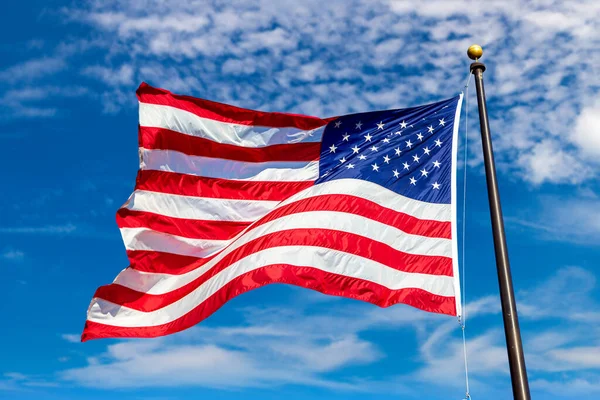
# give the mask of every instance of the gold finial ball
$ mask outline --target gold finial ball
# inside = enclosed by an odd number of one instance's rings
[[[469,47],[467,53],[470,59],[475,60],[477,60],[482,56],[483,52],[481,46],[474,44]]]

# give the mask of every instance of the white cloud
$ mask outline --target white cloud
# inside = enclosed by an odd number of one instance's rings
[[[590,379],[576,378],[576,379],[557,381],[550,381],[543,379],[536,379],[531,382],[531,388],[542,390],[547,393],[551,393],[557,396],[564,396],[564,398],[571,399],[575,396],[592,395],[600,393],[600,375],[595,375]]]
[[[550,317],[558,317],[575,322],[596,322],[600,321],[600,313],[592,295],[596,287],[596,278],[594,274],[580,267],[571,266],[560,269],[553,276],[532,289],[521,294],[520,311],[525,317],[532,319],[542,319]]]
[[[70,224],[60,225],[34,226],[5,227],[0,227],[0,233],[5,234],[68,234],[73,233],[77,229],[75,225],[68,223]]]
[[[44,57],[42,58],[31,59],[12,66],[0,72],[0,80],[6,81],[12,83],[20,81],[31,81],[45,76],[54,74],[63,70],[67,67],[64,59],[57,57]]]
[[[283,356],[297,358],[309,366],[311,370],[323,372],[334,370],[354,364],[368,364],[376,360],[382,356],[373,344],[369,342],[361,340],[353,335],[339,339],[326,345],[313,348],[307,348],[304,344],[282,343],[275,345],[273,349]]]
[[[64,380],[75,381],[80,385],[100,388],[177,386],[184,385],[218,387],[233,387],[256,386],[260,379],[261,371],[242,352],[224,349],[209,345],[192,346],[186,345],[172,345],[161,349],[156,342],[147,342],[141,346],[135,343],[122,343],[108,347],[110,363],[90,365],[84,368],[68,370],[63,373]]]
[[[538,396],[543,392],[565,395],[569,399],[569,388],[576,387],[578,394],[594,394],[597,389],[584,378],[588,374],[596,378],[600,372],[598,330],[598,304],[592,295],[597,288],[595,276],[587,270],[577,267],[560,268],[554,275],[528,291],[517,294],[527,367]],[[499,316],[499,301],[496,297],[482,298],[477,304],[469,303],[468,312],[471,329],[467,328],[469,363],[472,393],[497,393],[502,382],[508,383],[508,363],[502,329],[493,327],[472,337],[474,327],[480,332],[480,318],[492,314]],[[450,387],[457,387],[464,383],[464,373],[462,369],[463,351],[459,341],[449,341],[449,335],[457,327],[448,322],[432,331],[420,347],[420,353],[425,364],[411,376],[436,386],[441,382]],[[550,329],[539,328],[548,324]],[[574,371],[580,375],[573,376]]]
[[[588,346],[584,347],[573,347],[566,349],[560,349],[550,351],[550,356],[562,363],[573,365],[580,368],[600,368],[600,346]]]
[[[19,250],[8,248],[1,255],[2,258],[6,260],[13,261],[21,261],[23,260],[25,255],[24,252]]]
[[[253,330],[224,330],[205,328],[195,328],[177,337],[144,341],[128,341],[108,346],[106,353],[84,367],[63,371],[60,376],[65,380],[75,382],[81,385],[101,388],[199,386],[221,388],[258,387],[286,384],[300,384],[338,389],[359,389],[350,382],[339,382],[319,377],[320,373],[338,369],[353,364],[368,363],[379,357],[372,344],[351,336],[319,340],[304,332],[296,332],[291,338],[287,335],[280,336],[273,332],[266,336]]]
[[[0,118],[15,118],[19,117],[36,118],[43,118],[54,117],[60,110],[53,105],[49,105],[50,101],[57,99],[74,98],[83,96],[88,94],[88,89],[81,86],[64,86],[64,87],[48,85],[49,86],[26,86],[28,85],[6,90],[0,98],[0,106],[2,106],[0,114]]]
[[[573,141],[580,149],[583,154],[591,158],[600,156],[600,101],[597,101],[596,103],[586,107],[581,111],[576,120],[573,135]]]
[[[295,48],[298,42],[290,33],[279,27],[272,30],[253,32],[244,35],[239,45],[242,49],[254,52],[264,49],[265,50],[272,51],[277,54],[285,50],[289,50]]]
[[[129,64],[123,64],[117,69],[113,69],[108,67],[98,66],[90,66],[83,69],[82,74],[99,79],[106,83],[108,85],[114,85],[118,86],[123,85],[127,86],[134,84],[134,70]]]
[[[16,372],[5,372],[0,379],[0,391],[20,391],[26,388],[57,387],[60,385],[55,382],[47,380],[39,376],[33,375],[27,375]]]
[[[564,145],[559,140],[547,138],[535,143],[530,143],[530,148],[522,152],[517,160],[517,164],[523,168],[523,178],[535,184],[540,184],[544,182],[559,183],[563,182],[574,183],[580,182],[593,175],[595,172],[579,160],[576,155],[564,149]]]
[[[568,242],[595,247],[600,239],[600,217],[597,212],[600,205],[600,200],[593,191],[581,189],[574,193],[566,195],[550,195],[540,196],[537,203],[527,210],[505,218],[507,225],[533,231],[539,239],[553,241]]]
[[[75,334],[62,334],[61,337],[68,342],[73,343],[78,343],[81,341],[80,336],[81,335]]]

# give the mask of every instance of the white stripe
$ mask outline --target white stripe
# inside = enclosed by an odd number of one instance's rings
[[[207,263],[196,269],[180,275],[150,273],[129,269],[122,271],[114,281],[119,284],[141,292],[146,292],[150,294],[163,294],[181,287],[197,278],[207,271],[227,255],[244,244],[270,233],[296,229],[329,229],[354,233],[388,245],[393,248],[408,254],[451,257],[451,243],[450,239],[432,238],[409,234],[391,226],[357,215],[348,213],[325,211],[312,211],[284,216],[242,233],[237,238],[232,240],[232,244]],[[164,236],[166,242],[173,243],[178,254],[185,255],[186,247],[181,244],[182,240],[174,240],[170,234],[154,232],[154,238],[158,243],[160,235]],[[125,242],[128,249],[136,250],[141,242],[146,250],[147,243],[136,236],[132,235],[135,241],[130,243]],[[170,252],[167,245],[161,244],[161,251]],[[196,249],[188,248],[193,253]],[[189,239],[184,243],[190,243]],[[268,242],[263,245],[268,246]]]
[[[171,322],[191,311],[232,280],[239,276],[264,266],[283,263],[298,266],[310,266],[323,271],[365,280],[379,284],[393,290],[408,288],[419,288],[436,295],[445,296],[454,296],[453,277],[401,272],[369,259],[343,252],[320,247],[298,246],[287,246],[266,249],[248,256],[236,262],[217,274],[195,290],[178,301],[152,312],[142,312],[95,298],[89,310],[88,320],[113,326],[130,327],[157,326]]]
[[[457,221],[458,222],[456,209],[457,203],[457,189],[456,178],[458,167],[457,159],[458,145],[458,132],[463,96],[461,92],[457,105],[453,129],[452,157],[451,182],[451,202],[452,206],[451,210],[452,214],[451,223],[452,250],[453,270],[455,293],[456,314],[458,317],[462,317],[462,303],[460,283],[460,278],[458,260],[459,255],[458,250]]]
[[[155,150],[140,148],[140,170],[158,170],[214,178],[257,181],[311,181],[318,178],[319,170],[319,161],[284,161],[253,163],[200,156],[192,156],[171,150]]]
[[[281,203],[278,207],[300,200],[321,195],[350,195],[362,198],[373,202],[379,205],[414,217],[423,220],[432,220],[442,222],[446,222],[451,221],[451,208],[449,204],[440,204],[430,203],[408,198],[374,183],[365,180],[353,179],[338,179],[332,181],[321,183],[306,189],[290,197]]]
[[[181,255],[185,255],[202,258],[207,257],[223,249],[231,241],[227,240],[218,240],[192,239],[175,235],[166,234],[152,230],[148,228],[120,228],[123,241],[127,250],[152,251],[163,252]]]
[[[170,106],[150,104],[139,102],[139,126],[164,128],[188,135],[209,139],[219,143],[223,143],[255,148],[278,144],[284,144],[304,142],[320,142],[325,126],[310,130],[303,130],[292,127],[277,128],[245,125],[223,122],[201,117],[187,111]]]
[[[239,200],[212,198],[207,198],[178,195],[147,191],[135,190],[124,207],[131,210],[149,212],[170,217],[199,220],[254,222],[276,207],[279,201]]]

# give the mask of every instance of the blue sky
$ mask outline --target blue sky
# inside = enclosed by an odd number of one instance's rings
[[[484,45],[485,79],[509,245],[531,386],[535,399],[596,399],[600,394],[600,293],[598,289],[600,224],[597,180],[600,156],[600,55],[597,36],[600,26],[600,6],[592,1],[519,0],[498,2],[373,0],[369,1],[142,1],[70,2],[33,0],[4,7],[0,35],[0,158],[3,163],[0,229],[0,270],[3,275],[0,309],[3,318],[0,348],[0,398],[21,399],[128,399],[233,398],[288,399],[419,398],[463,398],[464,384],[460,331],[454,319],[422,312],[400,305],[387,309],[280,285],[262,288],[235,299],[202,324],[180,334],[156,340],[106,340],[77,343],[94,288],[109,282],[128,264],[113,215],[133,189],[137,163],[137,114],[134,90],[142,81],[174,91],[247,107],[325,116],[414,105],[456,96],[468,76],[467,47],[474,42]],[[467,329],[472,396],[476,398],[508,398],[510,392],[473,87],[467,125],[463,112],[462,138],[468,126],[466,263]]]

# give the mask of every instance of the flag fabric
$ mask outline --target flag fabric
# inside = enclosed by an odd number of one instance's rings
[[[328,294],[361,300],[385,307],[401,302],[429,312],[460,315],[456,235],[456,168],[457,134],[462,95],[440,102],[412,108],[353,114],[327,119],[291,114],[254,111],[172,93],[142,83],[137,92],[139,103],[139,146],[140,166],[134,192],[116,215],[130,264],[111,284],[98,288],[90,305],[82,340],[110,337],[155,337],[181,331],[208,317],[230,299],[242,293],[272,283],[293,284]]]

